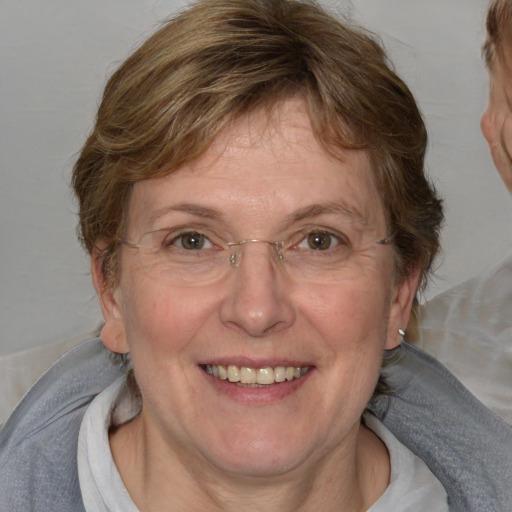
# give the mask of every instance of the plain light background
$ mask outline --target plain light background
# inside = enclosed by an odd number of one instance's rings
[[[88,260],[76,240],[76,207],[68,184],[74,160],[92,124],[100,94],[108,76],[129,53],[158,27],[158,21],[172,14],[185,1],[159,0],[90,0],[81,3],[62,0],[0,0],[0,356],[79,335],[98,326],[101,317],[90,281]],[[480,53],[484,36],[483,23],[487,0],[331,0],[327,3],[341,13],[349,14],[380,35],[396,67],[418,99],[430,133],[427,168],[446,203],[447,218],[443,236],[444,253],[427,298],[483,270],[503,256],[512,247],[512,203],[494,167],[478,125],[487,100],[487,79]]]

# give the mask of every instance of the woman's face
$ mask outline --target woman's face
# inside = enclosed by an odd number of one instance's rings
[[[495,165],[509,191],[512,192],[512,77],[510,68],[507,63],[510,59],[506,55],[503,59],[496,57],[490,77],[490,91],[488,105],[481,119],[481,130],[488,143]]]
[[[149,444],[162,455],[178,458],[184,465],[198,461],[235,474],[271,476],[322,460],[346,455],[357,443],[360,417],[377,383],[383,349],[398,345],[397,329],[406,325],[416,286],[415,278],[397,286],[394,279],[392,247],[374,242],[388,236],[383,208],[371,176],[369,161],[364,152],[347,151],[343,162],[333,159],[316,143],[302,102],[289,100],[276,111],[271,121],[262,113],[245,118],[219,138],[202,159],[170,176],[136,184],[129,205],[127,239],[137,241],[148,231],[170,228],[171,251],[193,260],[190,252],[206,250],[217,255],[219,241],[262,240],[287,240],[298,233],[317,233],[298,242],[289,251],[315,251],[316,268],[292,270],[275,256],[273,247],[264,243],[245,243],[238,267],[230,267],[227,254],[225,272],[214,280],[181,274],[152,271],[151,266],[142,268],[143,254],[132,247],[122,247],[119,284],[113,293],[100,293],[106,324],[103,334],[105,345],[117,352],[130,351],[143,399],[143,410],[137,421],[143,426]],[[264,368],[258,378],[270,378],[273,384],[255,385],[234,383],[207,373],[221,370],[231,366],[246,378]],[[350,253],[338,269],[329,264],[339,250]],[[301,368],[302,377],[287,381],[286,368]],[[207,233],[198,246],[199,235],[179,236],[184,232]],[[93,266],[97,286],[101,280],[97,267]],[[284,367],[285,382],[279,381]]]

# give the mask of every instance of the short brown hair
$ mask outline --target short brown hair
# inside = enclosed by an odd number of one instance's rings
[[[496,58],[503,59],[504,53],[506,47],[512,48],[512,0],[494,0],[491,4],[488,10],[486,20],[486,40],[483,46],[483,54],[488,69],[492,70]]]
[[[345,149],[363,149],[369,153],[375,178],[386,211],[389,231],[393,238],[398,279],[407,276],[411,270],[420,267],[424,283],[439,246],[439,231],[443,216],[441,202],[424,173],[424,157],[428,134],[412,93],[393,70],[375,37],[348,22],[340,22],[314,2],[289,0],[205,0],[197,3],[167,22],[121,65],[107,83],[94,127],[82,150],[74,169],[73,184],[79,201],[81,241],[90,253],[100,240],[106,247],[102,271],[115,273],[117,242],[122,235],[124,218],[131,188],[138,181],[169,174],[198,158],[226,126],[261,107],[270,108],[278,102],[299,95],[306,101],[315,135],[326,150],[341,158]]]

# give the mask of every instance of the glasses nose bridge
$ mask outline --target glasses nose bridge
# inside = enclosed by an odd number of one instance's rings
[[[243,247],[247,244],[260,243],[266,244],[270,246],[274,256],[279,261],[283,261],[283,255],[281,251],[283,247],[283,242],[277,241],[272,241],[256,239],[246,239],[235,242],[231,242],[227,244],[230,250],[230,255],[229,260],[230,266],[238,268],[241,262],[242,256],[242,252]]]

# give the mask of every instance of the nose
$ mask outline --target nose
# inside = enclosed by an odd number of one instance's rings
[[[230,327],[240,329],[252,337],[262,337],[271,333],[275,333],[292,325],[295,319],[295,312],[291,298],[291,284],[283,273],[278,267],[279,261],[272,252],[276,249],[267,244],[246,244],[243,249],[244,254],[237,266],[232,269],[229,280],[225,284],[227,292],[220,308],[221,321]]]
[[[495,125],[496,123],[490,111],[489,106],[483,114],[480,121],[480,125],[481,131],[490,147],[494,141],[495,137],[496,127]]]

